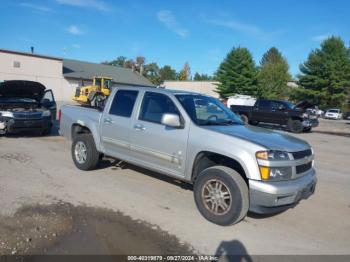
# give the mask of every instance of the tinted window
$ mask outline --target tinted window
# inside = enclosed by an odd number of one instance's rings
[[[275,110],[278,110],[280,108],[285,109],[287,108],[285,104],[281,102],[276,101],[272,101],[271,104],[271,108]]]
[[[262,109],[269,109],[271,104],[270,101],[266,100],[260,100],[258,104],[258,107]]]
[[[138,91],[130,90],[118,90],[116,94],[113,101],[109,112],[110,114],[125,117],[130,117],[132,113],[133,109],[138,93]]]
[[[150,92],[146,92],[143,99],[140,115],[139,119],[141,120],[153,122],[157,123],[161,123],[161,120],[164,113],[169,113],[176,114],[180,115],[175,105],[169,97],[163,94]]]

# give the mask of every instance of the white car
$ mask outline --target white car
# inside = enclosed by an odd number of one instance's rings
[[[342,113],[340,109],[331,109],[327,110],[325,114],[325,118],[330,119],[335,119],[337,120],[342,119]]]

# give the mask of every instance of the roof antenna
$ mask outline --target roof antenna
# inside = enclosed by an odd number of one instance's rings
[[[31,48],[31,53],[34,54],[34,47],[32,45],[31,47],[30,50]]]

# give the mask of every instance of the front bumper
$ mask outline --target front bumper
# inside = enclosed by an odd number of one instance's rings
[[[46,129],[48,129],[52,126],[52,122],[51,117],[43,117],[45,118],[35,119],[26,119],[4,118],[0,118],[1,126],[4,127],[4,132],[9,133],[18,133],[26,131],[42,131]]]
[[[312,127],[316,127],[320,124],[319,123],[318,119],[305,119],[302,123],[304,127],[308,128]]]
[[[249,210],[252,212],[262,214],[275,213],[280,212],[289,208],[293,206],[298,203],[302,199],[306,199],[314,193],[317,181],[316,174],[315,170],[312,168],[308,173],[301,177],[297,179],[293,180],[276,182],[267,182],[255,180],[249,180],[250,194],[250,206]]]
[[[341,118],[337,115],[325,115],[325,118],[328,119],[335,119],[336,120]]]

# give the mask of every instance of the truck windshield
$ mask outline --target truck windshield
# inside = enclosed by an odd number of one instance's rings
[[[218,100],[212,97],[201,95],[184,94],[175,95],[192,120],[198,125],[233,125],[237,124],[241,125],[245,124],[237,116],[226,107]]]

